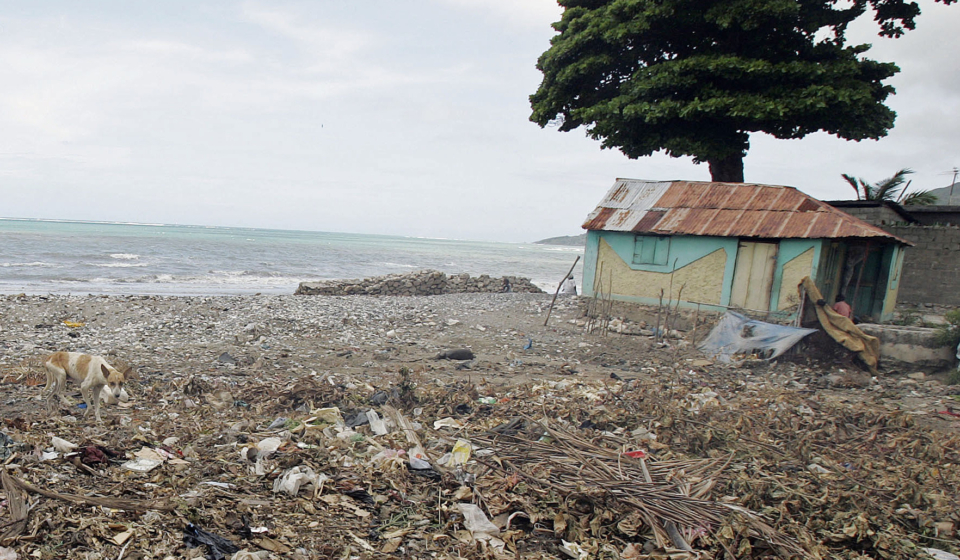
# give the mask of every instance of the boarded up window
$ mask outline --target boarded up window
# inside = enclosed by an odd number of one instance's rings
[[[641,236],[637,235],[635,239],[634,255],[632,260],[633,264],[666,265],[669,257],[670,237],[662,236]]]

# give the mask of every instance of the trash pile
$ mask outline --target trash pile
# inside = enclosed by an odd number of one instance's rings
[[[634,378],[588,379],[575,376],[498,387],[479,377],[438,375],[448,362],[394,367],[364,375],[326,372],[294,378],[264,372],[255,376],[196,374],[177,379],[148,375],[130,387],[130,401],[104,409],[105,427],[74,416],[1,417],[0,558],[162,559],[173,558],[542,558],[679,559],[690,558],[923,558],[924,549],[957,553],[960,512],[960,430],[931,430],[924,420],[883,403],[884,384],[862,398],[816,392],[803,379],[685,360],[646,368]]]

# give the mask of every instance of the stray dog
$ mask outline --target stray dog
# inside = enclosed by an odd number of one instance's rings
[[[122,372],[109,365],[102,357],[73,352],[55,352],[44,361],[47,382],[46,389],[48,410],[52,409],[53,399],[58,396],[63,399],[61,394],[66,384],[67,375],[80,383],[81,392],[87,407],[84,413],[85,418],[92,406],[97,423],[103,423],[99,412],[102,391],[105,386],[109,389],[105,399],[108,402],[116,402],[124,395],[123,384],[133,371],[130,366]]]

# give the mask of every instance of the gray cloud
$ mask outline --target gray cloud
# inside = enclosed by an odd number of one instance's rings
[[[522,241],[577,232],[582,220],[617,176],[657,179],[709,179],[706,167],[661,155],[634,161],[600,147],[580,132],[560,133],[530,124],[527,97],[540,83],[534,62],[547,45],[560,10],[548,0],[438,0],[420,3],[236,2],[118,7],[102,3],[26,3],[0,17],[0,71],[5,77],[0,98],[0,184],[7,216],[212,224]],[[900,63],[892,107],[899,112],[897,127],[883,141],[850,143],[820,134],[789,143],[756,136],[745,166],[748,181],[793,185],[822,198],[848,197],[840,172],[878,179],[904,166],[918,170],[913,185],[931,189],[950,181],[943,173],[960,162],[956,151],[960,77],[954,56],[960,7],[927,7],[916,31],[897,41],[875,38],[867,27],[855,29],[858,40],[874,42],[870,57]]]

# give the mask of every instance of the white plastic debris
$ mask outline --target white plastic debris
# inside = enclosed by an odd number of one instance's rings
[[[122,464],[123,468],[131,471],[145,473],[150,471],[161,465],[162,461],[143,458],[137,458]]]
[[[389,432],[384,421],[379,416],[375,410],[371,409],[366,412],[366,417],[368,418],[370,426],[375,435],[385,435]]]
[[[263,551],[251,552],[245,549],[243,549],[232,556],[230,560],[264,560],[270,557],[270,552],[265,550]]]
[[[318,421],[339,426],[345,425],[343,417],[338,407],[331,407],[327,408],[316,409],[310,412],[312,417],[305,422],[308,424]]]
[[[408,456],[411,468],[419,470],[432,468],[430,464],[427,460],[426,455],[422,448],[418,446],[411,448],[408,452]]]
[[[55,450],[64,453],[68,453],[78,448],[78,445],[61,438],[54,436],[51,439],[51,444]]]
[[[440,428],[447,427],[457,429],[463,428],[463,424],[458,420],[451,417],[448,417],[434,421],[434,429],[439,430]]]
[[[262,440],[257,444],[258,454],[258,458],[268,458],[277,451],[277,450],[283,443],[282,439],[275,437],[270,437]]]
[[[471,534],[475,540],[484,542],[498,553],[503,553],[505,548],[505,543],[496,536],[500,533],[499,528],[490,521],[479,507],[474,504],[466,503],[460,503],[458,506],[464,518],[464,526]]]
[[[459,503],[458,506],[464,518],[464,527],[468,530],[477,538],[477,534],[498,535],[500,531],[486,516],[482,510],[477,505],[468,503]]]
[[[924,551],[928,554],[932,556],[937,560],[960,560],[960,557],[949,552],[938,549],[932,548],[924,548]]]
[[[321,473],[317,474],[309,466],[298,466],[290,469],[285,472],[274,481],[273,490],[274,493],[284,492],[292,496],[297,496],[301,488],[309,485],[313,485],[315,494],[322,491],[322,484],[330,478],[326,475]]]

